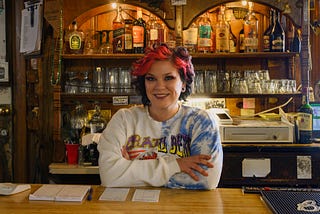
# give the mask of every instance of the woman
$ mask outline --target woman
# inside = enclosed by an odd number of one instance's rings
[[[180,104],[179,100],[184,100],[191,94],[194,71],[190,56],[185,48],[179,47],[173,50],[164,45],[146,50],[145,56],[133,64],[132,74],[137,77],[136,85],[142,96],[143,105],[120,110],[113,116],[100,138],[98,148],[100,154],[99,161],[99,167],[102,186],[113,187],[150,186],[164,186],[172,188],[201,189],[213,189],[218,185],[222,167],[222,149],[217,126],[205,110],[185,106]]]

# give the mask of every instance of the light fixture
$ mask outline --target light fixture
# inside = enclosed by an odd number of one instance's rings
[[[241,3],[243,6],[246,6],[248,2],[246,1],[248,0],[242,0]]]
[[[113,9],[116,9],[117,7],[117,3],[112,3],[111,5]]]

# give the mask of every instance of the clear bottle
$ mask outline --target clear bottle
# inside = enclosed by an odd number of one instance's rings
[[[248,2],[248,12],[244,19],[244,42],[245,48],[244,52],[257,52],[258,50],[258,20],[255,16],[255,14],[253,11],[253,2]]]
[[[208,13],[203,13],[205,14],[201,15],[198,23],[198,31],[199,29],[198,38],[198,52],[202,53],[206,53],[210,52],[212,45],[211,35],[212,33],[211,21],[210,21]]]
[[[223,5],[221,6],[220,7],[220,11],[218,15],[218,23],[217,23],[215,28],[216,34],[216,52],[219,53],[228,53],[230,50],[230,46],[229,48],[230,42],[230,26],[226,20],[225,15],[225,6]]]
[[[137,8],[137,19],[133,21],[133,52],[137,54],[145,53],[144,52],[144,50],[146,46],[146,23],[143,19],[142,16],[142,12],[141,8]]]
[[[124,39],[125,33],[125,25],[124,20],[121,13],[121,8],[122,7],[118,6],[116,16],[113,21],[113,28],[112,26],[113,32],[113,53],[124,53],[125,49],[124,45],[125,43]]]
[[[132,53],[133,51],[133,21],[130,19],[126,19],[124,20],[125,24],[125,30],[124,41],[124,45],[125,53]]]
[[[83,54],[84,49],[85,37],[85,33],[78,29],[76,20],[75,22],[74,20],[72,23],[72,28],[68,34],[66,35],[65,40],[66,53],[69,54]]]
[[[284,52],[285,50],[285,33],[281,25],[279,20],[280,12],[276,11],[275,12],[276,16],[275,17],[275,23],[270,35],[270,41],[271,49],[269,49],[273,52]]]
[[[310,143],[312,142],[313,122],[313,112],[312,108],[309,103],[309,95],[308,97],[309,91],[310,90],[306,89],[307,94],[303,94],[302,99],[302,104],[301,106],[298,110],[298,118],[299,138],[299,143]]]
[[[269,25],[267,29],[265,31],[263,35],[263,51],[266,52],[270,52],[270,36],[272,29],[274,25],[274,10],[272,9],[270,9],[269,14]]]
[[[194,22],[193,22],[188,29],[183,31],[183,43],[186,48],[187,48],[190,53],[195,53],[196,51],[197,45],[198,31],[198,27],[196,23]]]

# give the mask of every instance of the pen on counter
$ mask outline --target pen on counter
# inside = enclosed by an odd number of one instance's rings
[[[88,189],[87,201],[91,201],[92,199],[93,188],[91,186],[89,190]]]

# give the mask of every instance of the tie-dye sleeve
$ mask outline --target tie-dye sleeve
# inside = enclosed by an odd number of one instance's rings
[[[208,171],[209,176],[204,176],[199,173],[195,171],[196,175],[201,179],[198,181],[193,180],[189,175],[183,172],[178,173],[172,176],[166,186],[170,188],[198,189],[207,189],[207,190],[216,188],[219,182],[222,169],[223,158],[223,154],[218,127],[213,119],[209,116],[207,112],[203,111],[199,111],[192,119],[190,118],[186,121],[184,121],[186,127],[189,127],[189,131],[192,136],[191,142],[190,155],[205,154],[211,154],[211,161],[215,167],[211,168],[207,168],[206,166],[201,166]]]

